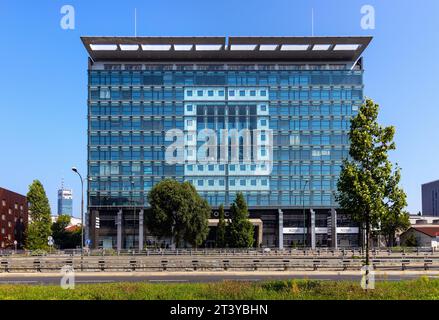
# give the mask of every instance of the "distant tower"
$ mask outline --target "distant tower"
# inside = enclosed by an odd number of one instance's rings
[[[72,216],[73,211],[72,208],[72,204],[73,200],[72,195],[72,190],[70,189],[66,189],[64,186],[64,179],[62,179],[61,187],[58,191],[58,215],[65,214],[63,215],[68,215]]]

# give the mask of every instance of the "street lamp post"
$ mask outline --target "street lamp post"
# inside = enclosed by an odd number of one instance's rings
[[[303,185],[302,192],[302,196],[303,214],[303,223],[304,221],[303,228],[303,248],[305,249],[305,240],[306,234],[305,236],[306,228],[306,222],[305,205],[304,195],[305,193],[305,189],[309,181],[307,180],[305,180],[305,184]]]
[[[84,244],[84,219],[83,215],[84,211],[84,196],[83,179],[76,167],[72,167],[72,171],[76,173],[80,177],[81,185],[81,254],[83,254]]]

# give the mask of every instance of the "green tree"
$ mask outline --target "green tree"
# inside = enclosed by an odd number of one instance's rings
[[[383,234],[386,240],[387,246],[393,247],[395,242],[396,234],[406,231],[410,226],[409,213],[403,210],[407,206],[406,195],[402,188],[399,185],[401,176],[400,169],[396,168],[395,172],[390,178],[387,187],[385,207],[384,206],[385,211],[380,220],[381,234]]]
[[[217,228],[216,239],[216,246],[220,248],[223,248],[227,246],[226,235],[226,223],[225,218],[224,207],[222,203],[219,208],[219,220]]]
[[[61,249],[72,249],[77,247],[81,245],[81,227],[77,226],[71,231],[65,229],[70,225],[71,219],[70,215],[59,215],[56,221],[52,224],[51,228],[54,241],[56,246]]]
[[[208,219],[209,219],[211,212],[211,208],[206,200],[199,195],[193,185],[188,182],[181,183],[181,185],[183,196],[186,202],[186,206],[187,210],[185,214],[188,218],[185,223],[185,230],[183,234],[183,239],[195,247],[201,245],[207,238],[209,231]]]
[[[417,247],[418,245],[418,243],[416,237],[412,232],[410,235],[409,234],[405,240],[403,245],[409,247]]]
[[[26,239],[26,248],[31,250],[42,249],[48,249],[47,239],[51,234],[51,212],[49,202],[43,186],[39,180],[34,180],[32,184],[29,186],[29,190],[27,194],[27,200],[29,204],[29,213],[31,222],[28,227]]]
[[[192,246],[198,246],[205,240],[208,234],[208,220],[210,213],[210,208],[206,200],[202,199],[191,184],[187,182],[181,183],[172,179],[165,179],[153,187],[148,194],[148,199],[150,207],[145,216],[145,222],[148,229],[153,235],[160,237],[171,237],[178,248],[182,240],[189,242]]]
[[[228,230],[229,244],[230,247],[239,248],[248,248],[253,246],[254,240],[254,229],[252,224],[249,220],[249,214],[247,205],[243,195],[240,191],[237,195],[235,200],[231,207],[231,222],[227,225]]]
[[[384,127],[380,126],[377,121],[379,106],[370,99],[367,99],[360,109],[358,114],[352,119],[349,135],[350,141],[349,159],[344,160],[337,186],[338,190],[336,198],[342,209],[349,214],[360,224],[365,227],[365,237],[366,265],[369,265],[369,240],[372,229],[378,229],[381,223],[387,224],[390,214],[398,217],[403,214],[402,209],[405,205],[405,194],[398,186],[400,173],[398,168],[393,171],[392,164],[388,159],[388,151],[396,149],[393,141],[395,130],[392,126]]]

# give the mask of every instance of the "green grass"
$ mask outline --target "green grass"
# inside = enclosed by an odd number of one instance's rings
[[[193,299],[198,300],[208,299],[209,300],[248,299],[289,300],[287,299],[304,300],[333,299],[349,300],[380,299],[393,299],[403,300],[422,299],[439,299],[439,280],[432,280],[424,277],[417,280],[396,282],[377,282],[375,290],[363,291],[358,282],[338,281],[322,281],[300,280],[274,281],[255,283],[226,281],[217,283],[201,283],[173,284],[129,283],[91,284],[78,285],[74,290],[64,290],[58,286],[28,285],[0,285],[0,300],[10,299],[41,300],[140,300],[146,299],[161,300],[176,299],[189,300]]]

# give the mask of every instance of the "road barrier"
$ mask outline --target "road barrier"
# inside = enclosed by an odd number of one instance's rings
[[[364,251],[360,248],[343,248],[339,249],[325,248],[312,249],[308,248],[290,248],[286,249],[266,248],[236,249],[231,248],[225,249],[220,248],[186,249],[170,249],[149,248],[142,250],[122,250],[118,251],[111,249],[84,249],[83,256],[100,256],[104,257],[113,256],[176,256],[192,256],[203,257],[210,256],[214,257],[219,256],[224,257],[247,256],[256,257],[315,257],[318,259],[321,257],[342,257],[346,258],[355,257],[364,257]],[[391,257],[396,256],[413,257],[426,256],[439,257],[439,253],[433,249],[425,247],[426,248],[391,248],[373,249],[369,252],[372,258]],[[52,252],[36,251],[26,251],[0,250],[0,257],[36,257],[59,256],[72,257],[81,256],[81,249],[70,249],[68,250],[53,250]]]
[[[159,256],[138,256],[134,257],[118,256],[112,256],[98,257],[92,256],[64,258],[66,257],[9,257],[0,259],[0,273],[5,272],[56,272],[67,265],[76,270],[92,272],[125,271],[130,272],[145,271],[217,271],[221,270],[228,271],[277,271],[294,270],[307,271],[330,270],[344,271],[349,270],[360,270],[365,262],[363,258],[320,257],[317,259],[312,256],[304,257],[274,257],[268,256],[264,257],[258,256],[251,257],[243,255],[226,258],[220,257],[206,257],[200,256],[195,259],[183,256],[168,256],[166,260]],[[371,264],[375,270],[439,270],[439,258],[423,257],[412,257],[401,256],[376,259],[371,259]]]

